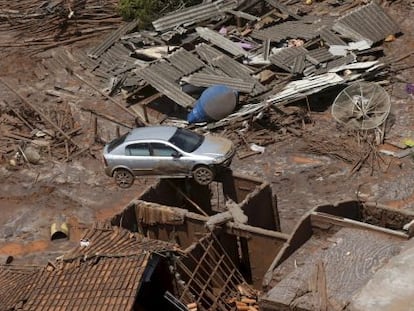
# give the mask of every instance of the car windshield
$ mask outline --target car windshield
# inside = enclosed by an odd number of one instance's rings
[[[184,151],[189,153],[194,151],[195,150],[201,145],[204,140],[204,136],[198,134],[188,130],[184,129],[178,128],[174,135],[169,139],[169,143],[170,142],[176,146]]]
[[[129,133],[127,133],[111,141],[108,145],[108,152],[110,152],[120,145],[124,142],[126,138]]]

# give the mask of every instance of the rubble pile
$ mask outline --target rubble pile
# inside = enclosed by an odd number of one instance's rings
[[[171,124],[179,126],[188,126],[185,116],[194,106],[203,89],[219,84],[227,85],[239,93],[239,103],[233,113],[223,119],[190,127],[205,131],[224,130],[224,134],[237,139],[240,147],[255,143],[259,145],[274,142],[274,137],[288,132],[300,137],[304,122],[310,121],[305,117],[308,98],[314,94],[363,80],[380,82],[386,85],[390,68],[396,68],[401,59],[385,57],[383,42],[393,41],[400,32],[398,24],[376,2],[334,1],[307,3],[300,1],[230,1],[221,0],[189,7],[169,14],[153,22],[153,30],[136,30],[132,24],[124,25],[85,55],[77,55],[80,63],[98,78],[101,88],[111,95],[121,94],[131,110],[142,111],[147,124]],[[261,123],[272,124],[278,135],[272,135],[273,139],[263,140],[256,134],[250,135],[250,129],[262,130]],[[284,107],[293,104],[304,108],[305,113],[285,113]]]
[[[49,106],[47,110],[42,110],[38,108],[37,102],[33,103],[31,101],[15,91],[6,81],[0,80],[2,85],[18,99],[18,103],[11,101],[1,101],[0,114],[1,127],[0,128],[1,137],[0,154],[0,159],[8,159],[11,166],[15,166],[26,163],[37,164],[41,161],[49,160],[68,161],[74,156],[84,151],[80,143],[75,141],[73,138],[82,133],[82,128],[75,122],[69,105],[59,105]],[[21,101],[22,105],[17,104]]]
[[[116,10],[118,1],[99,1],[95,0],[81,1],[0,1],[0,31],[6,39],[1,41],[0,46],[4,48],[23,48],[28,52],[40,52],[51,48],[70,43],[95,37],[101,33],[118,27],[121,20]]]

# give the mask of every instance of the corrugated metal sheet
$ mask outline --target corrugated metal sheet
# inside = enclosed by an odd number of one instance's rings
[[[266,2],[275,8],[276,8],[282,12],[284,14],[285,14],[289,15],[296,19],[300,19],[302,18],[298,15],[290,11],[289,8],[281,3],[280,2],[282,1],[276,0],[266,0]]]
[[[319,68],[313,67],[306,68],[305,73],[305,75],[318,75],[326,73],[331,69],[337,67],[354,62],[356,58],[354,54],[348,54],[347,56],[336,59],[329,61]]]
[[[247,71],[249,71],[247,67],[239,63],[233,59],[225,55],[221,55],[213,60],[213,65],[218,67],[225,73],[231,77],[235,78],[239,78],[246,82],[250,82],[254,83],[254,87],[250,95],[255,96],[264,92],[269,89],[263,85],[250,75]]]
[[[131,51],[119,43],[116,43],[104,53],[99,57],[99,69],[111,75],[117,75],[113,72],[120,70],[119,74],[136,67],[134,58],[129,55],[131,55]],[[126,69],[124,68],[129,68],[123,71],[120,69]]]
[[[205,66],[205,64],[198,58],[193,54],[189,52],[182,48],[177,51],[173,53],[167,58],[170,63],[181,72],[184,74],[182,75],[187,75],[192,73],[196,71]]]
[[[93,49],[88,53],[88,56],[95,59],[99,57],[116,42],[122,36],[136,28],[138,24],[138,20],[131,22],[127,23],[113,32],[99,45]]]
[[[203,43],[196,46],[196,51],[199,56],[208,63],[211,64],[213,59],[223,54],[219,51],[218,50]]]
[[[185,81],[193,85],[197,86],[208,87],[214,85],[225,85],[235,90],[246,93],[250,93],[253,89],[254,85],[254,81],[247,82],[240,79],[222,76],[216,75],[212,75],[200,73],[196,73],[186,78],[185,77]]]
[[[306,64],[305,60],[306,60],[305,54],[300,54],[294,58],[293,62],[292,73],[297,74],[298,74],[302,73],[305,68]]]
[[[190,23],[195,23],[215,17],[223,15],[226,9],[235,9],[238,5],[237,1],[233,0],[219,0],[212,3],[209,3],[192,6],[188,8],[170,13],[163,17],[158,19],[152,23],[154,27],[157,31],[162,31],[173,28],[177,26],[184,25]]]
[[[294,66],[295,58],[300,55],[304,54],[304,55],[308,53],[308,52],[305,48],[301,47],[288,47],[290,48],[285,48],[281,49],[274,54],[269,57],[270,62],[283,69],[289,72],[292,72]]]
[[[398,25],[393,21],[389,15],[387,15],[383,9],[373,1],[371,3],[365,6],[358,8],[342,17],[334,24],[333,29],[344,36],[356,41],[365,40],[371,43],[375,43],[387,37],[388,35],[397,33],[400,31]]]
[[[319,34],[319,29],[323,26],[320,24],[311,24],[305,23],[298,21],[290,21],[270,27],[266,28],[262,30],[256,30],[252,32],[251,36],[256,39],[260,40],[264,40],[268,39],[275,42],[279,42],[285,39],[292,38],[300,38],[308,40],[317,37]]]
[[[150,67],[152,71],[158,74],[164,78],[165,79],[173,83],[175,83],[179,81],[179,80],[183,75],[183,73],[169,63],[163,60],[157,62]]]
[[[240,55],[247,55],[248,53],[242,48],[234,42],[225,37],[218,33],[205,27],[197,27],[196,30],[199,35],[205,40],[210,42],[231,54],[235,56]]]
[[[324,27],[320,32],[320,36],[323,41],[328,45],[346,45],[345,41],[342,40],[338,35],[331,31],[328,27]]]
[[[195,101],[192,97],[182,91],[178,86],[178,85],[171,82],[165,79],[163,75],[153,71],[150,66],[136,71],[136,75],[137,74],[158,91],[177,103],[177,104],[182,106],[186,108],[188,107],[192,107]]]
[[[308,56],[314,59],[319,63],[322,63],[331,60],[335,58],[335,56],[330,53],[329,50],[323,47],[315,49],[312,50],[309,50],[307,54]]]

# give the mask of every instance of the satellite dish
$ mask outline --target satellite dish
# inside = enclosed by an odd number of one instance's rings
[[[338,122],[355,129],[364,130],[372,129],[377,127],[385,121],[389,114],[391,105],[389,95],[382,87],[375,83],[363,82],[357,82],[343,89],[336,98],[332,106],[332,115]]]

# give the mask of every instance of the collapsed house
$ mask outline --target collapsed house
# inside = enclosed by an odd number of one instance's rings
[[[176,245],[158,240],[150,240],[139,235],[122,229],[105,226],[101,228],[97,227],[87,231],[78,246],[60,257],[54,262],[50,262],[45,268],[37,267],[29,268],[4,265],[0,267],[0,281],[2,285],[0,289],[0,310],[89,310],[93,309],[106,310],[144,310],[153,309],[174,310],[169,303],[163,296],[166,292],[173,291],[172,277],[169,271],[169,258],[180,250]]]
[[[404,283],[409,282],[410,274],[401,276],[400,262],[409,260],[412,251],[413,213],[388,208],[375,203],[355,201],[346,201],[331,205],[317,206],[304,215],[291,234],[281,233],[276,197],[272,193],[270,184],[240,174],[206,186],[201,186],[191,180],[176,180],[162,179],[128,204],[123,211],[86,232],[77,246],[44,267],[24,267],[5,264],[0,267],[0,310],[54,310],[59,307],[63,310],[98,308],[104,310],[280,310],[335,310],[339,308],[346,310],[365,310],[370,293],[377,284],[382,284],[385,274],[390,282],[397,278]],[[386,298],[390,304],[398,303],[400,295],[393,290]]]
[[[216,275],[217,271],[223,270],[231,277],[236,272],[228,269],[229,263],[238,270],[245,280],[263,293],[259,298],[258,306],[263,310],[330,310],[343,309],[350,305],[364,305],[361,297],[358,301],[353,298],[366,289],[381,269],[393,269],[386,265],[405,249],[409,249],[412,230],[409,226],[414,218],[414,213],[387,208],[376,203],[353,201],[346,201],[331,205],[317,206],[304,216],[290,235],[283,234],[274,219],[277,208],[267,185],[245,176],[236,176],[233,183],[223,183],[222,195],[232,193],[227,189],[235,189],[234,202],[228,202],[218,210],[211,202],[215,202],[216,192],[214,185],[210,190],[214,194],[211,201],[198,190],[192,192],[192,185],[174,184],[164,181],[150,188],[138,199],[131,202],[122,213],[111,219],[112,225],[122,226],[131,230],[141,232],[152,238],[175,242],[182,246],[187,254],[181,258],[182,262],[191,262],[193,269],[180,272],[186,292],[191,293],[198,305],[210,310],[231,310],[231,305],[218,306],[212,297],[218,298],[225,293],[235,291],[234,282]],[[203,240],[213,235],[220,246],[218,251]],[[395,294],[388,300],[398,299]],[[224,263],[224,258],[230,262]]]
[[[220,0],[190,7],[169,14],[153,22],[155,31],[145,30],[134,32],[134,21],[120,28],[87,54],[79,57],[79,61],[95,75],[111,95],[121,91],[131,107],[147,123],[171,122],[183,125],[186,111],[192,108],[197,98],[197,90],[222,83],[241,93],[241,104],[234,113],[223,119],[208,125],[208,129],[231,125],[235,122],[260,118],[264,110],[268,112],[269,107],[282,106],[298,101],[320,91],[359,80],[380,80],[384,78],[390,61],[382,57],[382,47],[378,43],[398,33],[400,28],[375,1],[356,8],[353,2],[320,4],[327,11],[318,15],[306,14],[306,5],[297,2],[286,5],[281,1],[224,1]]]

